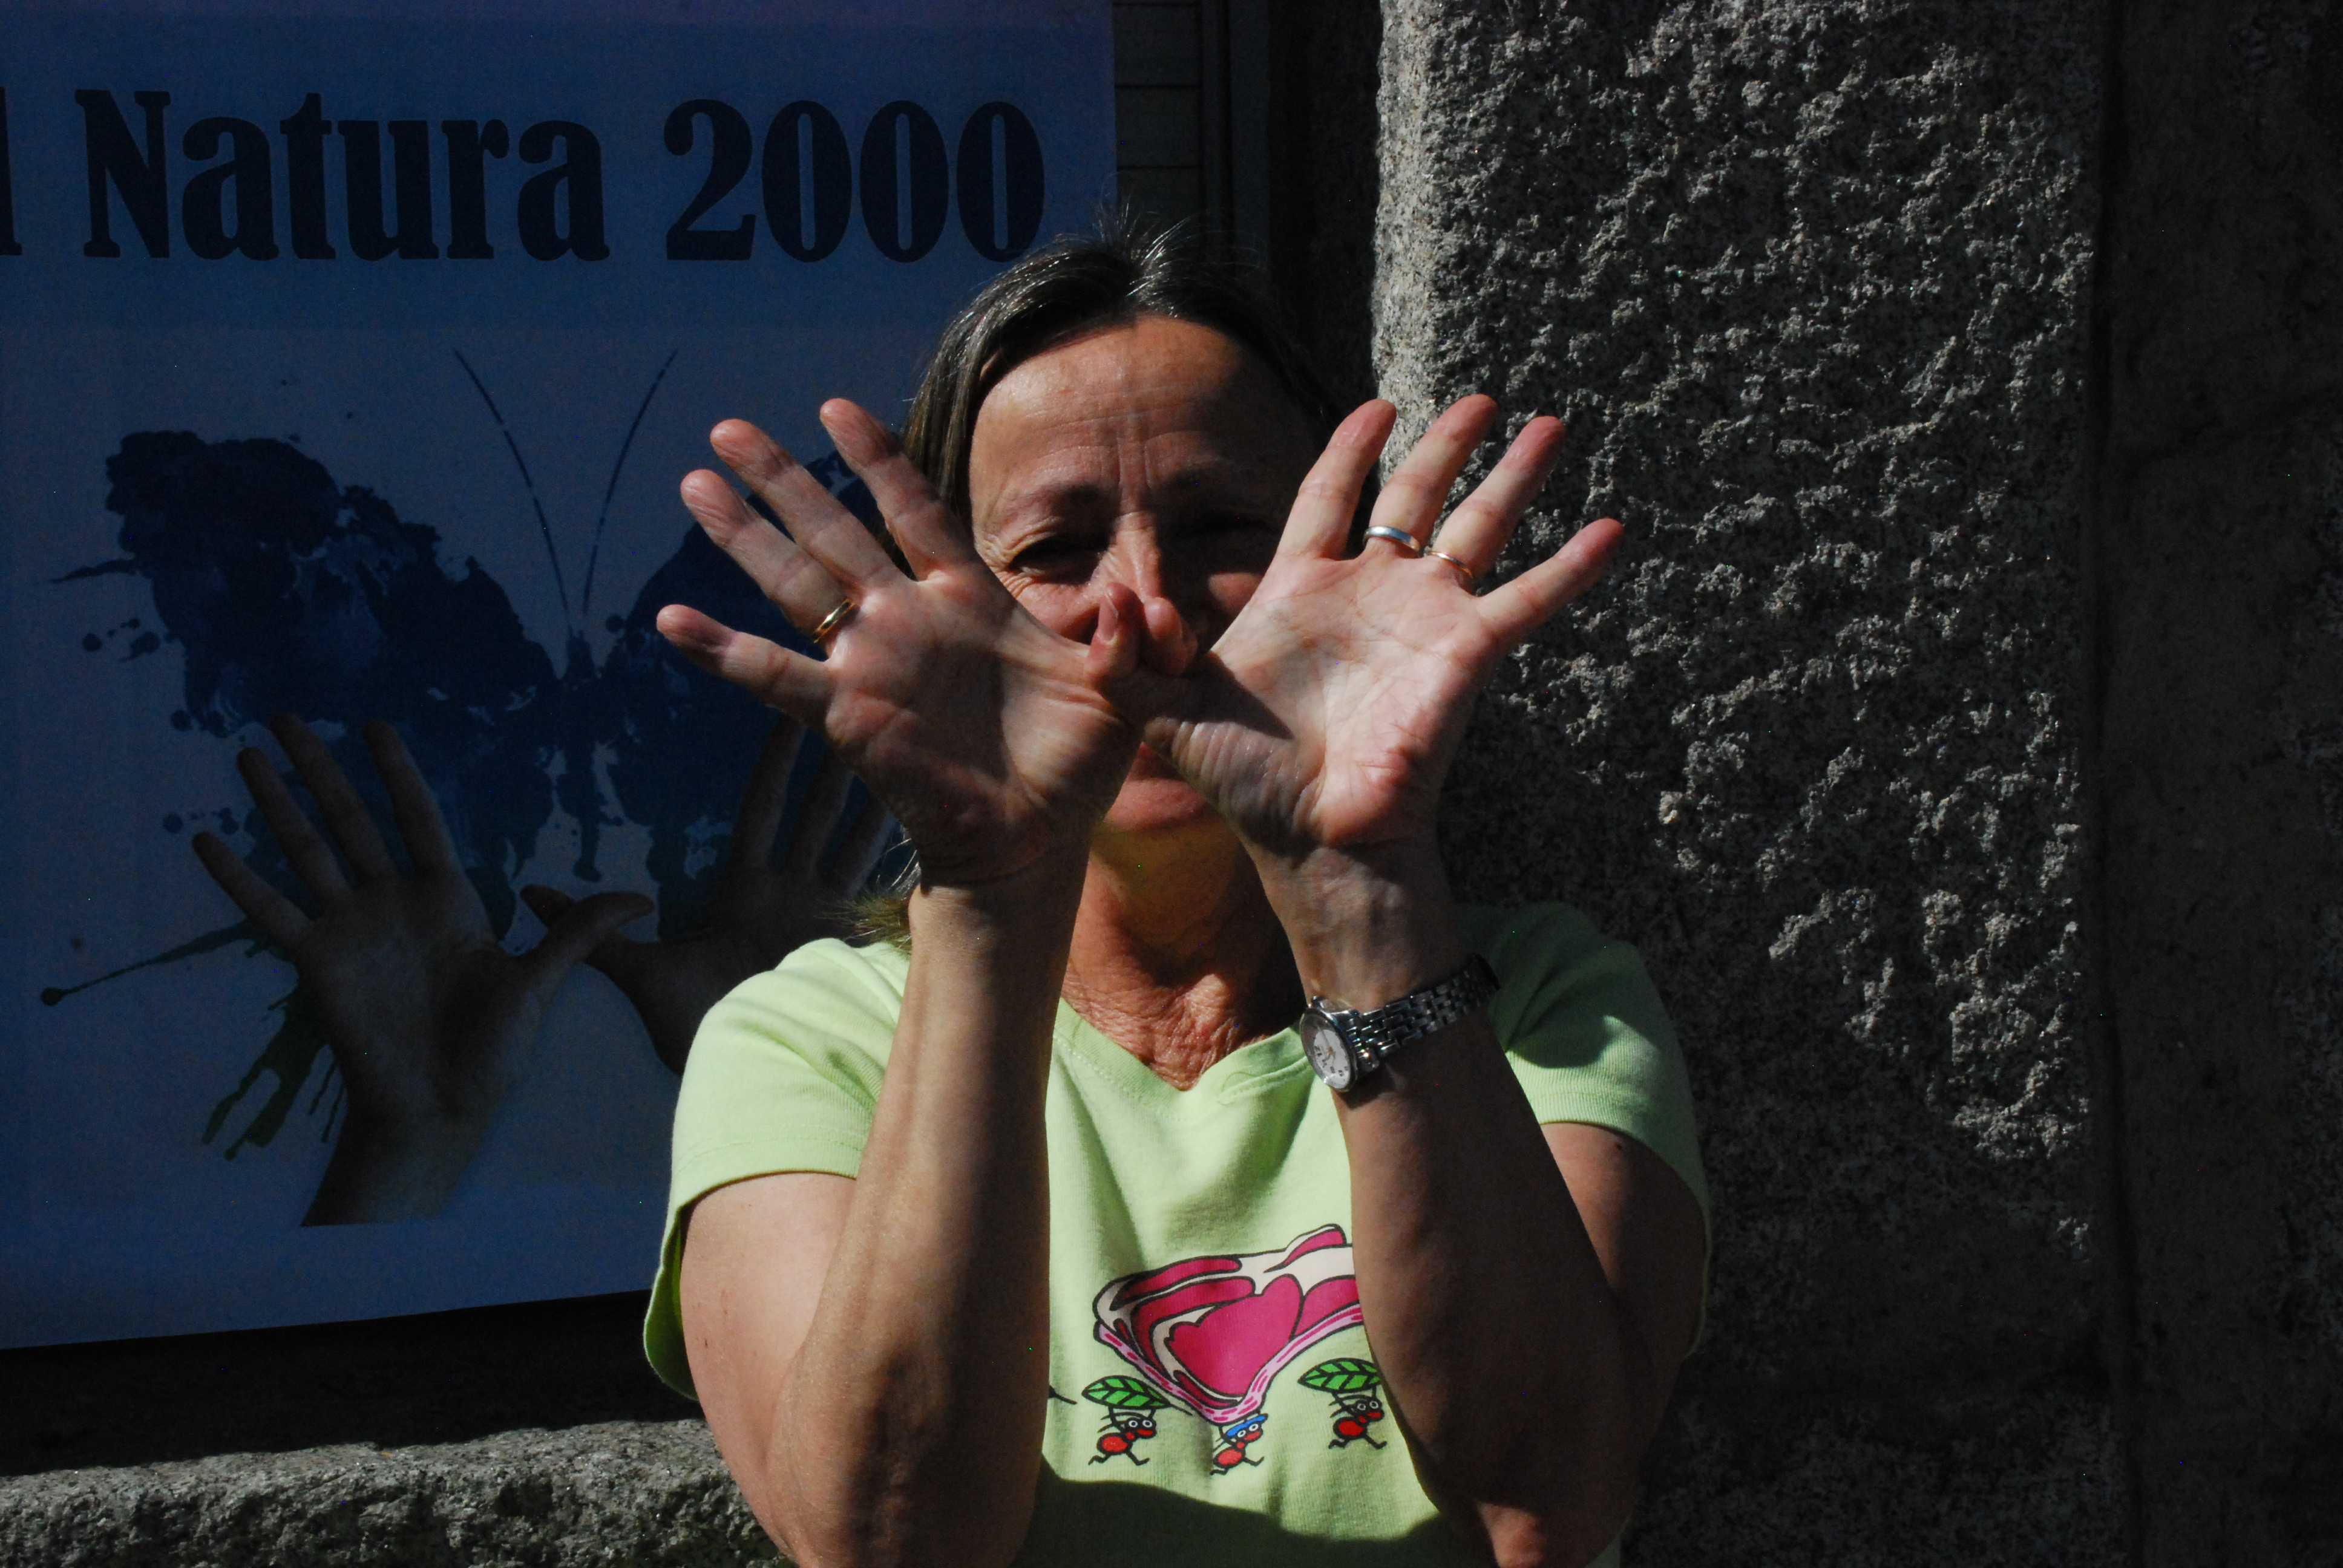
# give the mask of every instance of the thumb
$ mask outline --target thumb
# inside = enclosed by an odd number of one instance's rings
[[[523,890],[522,896],[548,928],[542,940],[518,961],[534,983],[553,985],[628,923],[654,912],[655,901],[640,893],[606,891],[579,901],[549,889],[532,887]]]

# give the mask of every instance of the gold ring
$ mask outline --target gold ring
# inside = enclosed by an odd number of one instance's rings
[[[843,599],[817,624],[810,634],[813,640],[820,644],[852,617],[858,607],[850,598]]]
[[[1461,586],[1468,592],[1472,591],[1477,574],[1463,561],[1454,557],[1438,549],[1426,546],[1423,551],[1423,556],[1440,560],[1449,565],[1460,574]]]

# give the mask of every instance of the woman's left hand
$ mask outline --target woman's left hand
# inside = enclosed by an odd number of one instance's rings
[[[1250,601],[1209,649],[1191,648],[1170,605],[1112,588],[1112,614],[1147,624],[1148,638],[1131,640],[1111,695],[1126,712],[1145,719],[1144,739],[1223,814],[1260,859],[1295,866],[1324,851],[1368,860],[1431,845],[1440,789],[1479,690],[1500,658],[1597,580],[1624,532],[1607,518],[1584,527],[1555,555],[1481,597],[1450,563],[1371,536],[1358,556],[1343,555],[1362,488],[1391,433],[1392,405],[1375,400],[1346,418],[1302,486],[1274,559]],[[1457,476],[1498,415],[1494,401],[1477,395],[1456,403],[1433,425],[1382,492],[1371,520],[1453,557],[1476,579],[1489,571],[1558,458],[1564,427],[1551,417],[1531,419],[1497,466],[1434,536],[1441,508]]]

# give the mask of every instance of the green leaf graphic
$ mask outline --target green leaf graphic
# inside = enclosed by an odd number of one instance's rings
[[[1111,1375],[1097,1380],[1083,1390],[1084,1398],[1113,1409],[1151,1410],[1167,1407],[1169,1402],[1161,1397],[1141,1379],[1125,1375]]]
[[[1370,1361],[1353,1358],[1334,1358],[1320,1364],[1302,1374],[1299,1381],[1303,1386],[1332,1394],[1346,1394],[1374,1389],[1383,1382],[1378,1368]]]

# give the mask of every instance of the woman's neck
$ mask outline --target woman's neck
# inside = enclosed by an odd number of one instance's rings
[[[1216,822],[1176,843],[1102,841],[1094,846],[1069,957],[1064,995],[1079,1014],[1178,1089],[1191,1088],[1212,1065],[1243,1045],[1292,1024],[1304,1005],[1289,946],[1248,855],[1223,826]]]

